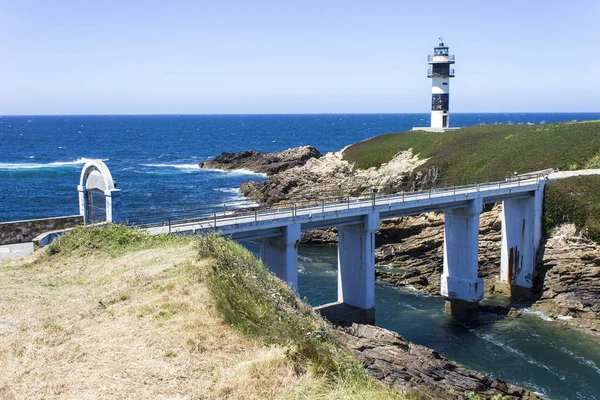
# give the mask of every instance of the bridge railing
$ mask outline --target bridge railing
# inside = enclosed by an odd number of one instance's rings
[[[432,197],[447,193],[455,194],[468,191],[477,191],[519,186],[524,182],[530,183],[537,182],[545,177],[548,173],[507,177],[503,180],[483,182],[467,181],[460,185],[450,184],[445,181],[437,180],[433,182],[408,182],[403,185],[392,185],[368,186],[364,188],[339,188],[335,190],[319,191],[317,195],[301,199],[288,198],[284,197],[267,199],[261,203],[255,202],[251,199],[243,199],[221,202],[189,204],[124,212],[123,219],[127,225],[143,227],[169,226],[202,221],[206,222],[207,226],[215,227],[220,222],[253,219],[257,221],[268,215],[295,216],[305,210],[310,209],[312,213],[319,212],[324,212],[335,209],[359,207],[377,204],[388,199],[407,201],[423,196]],[[395,187],[394,191],[389,189]]]

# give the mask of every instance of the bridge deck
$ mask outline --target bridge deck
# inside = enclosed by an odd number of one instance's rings
[[[147,228],[150,233],[207,234],[214,232],[232,236],[236,239],[249,239],[262,238],[279,235],[281,227],[296,223],[300,224],[303,231],[359,223],[366,214],[377,211],[382,219],[462,207],[470,200],[481,198],[484,203],[492,203],[507,199],[528,196],[540,186],[540,176],[534,177],[516,178],[504,181],[467,186],[429,190],[390,195],[355,198],[347,198],[342,201],[319,202],[310,205],[262,210],[248,210],[242,209],[223,211],[189,222],[169,224]]]

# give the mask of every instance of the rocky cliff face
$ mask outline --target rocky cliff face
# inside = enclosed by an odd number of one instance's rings
[[[468,369],[445,358],[435,351],[409,342],[396,333],[375,326],[354,324],[351,328],[338,331],[342,342],[363,364],[370,375],[398,390],[417,390],[429,398],[454,400],[466,398],[469,393],[474,392],[482,399],[491,399],[495,396],[503,396],[508,399],[540,399],[537,395],[525,389],[506,383],[498,378],[492,378],[473,370]]]
[[[551,317],[564,323],[582,327],[600,335],[600,245],[576,233],[575,228],[571,223],[555,229],[550,238],[546,242],[542,252],[538,256],[538,263],[534,283],[541,297],[535,302],[534,307],[543,311]]]
[[[291,199],[310,199],[351,195],[358,195],[375,186],[382,192],[396,192],[407,186],[409,173],[427,160],[420,160],[409,150],[397,155],[390,163],[382,165],[379,169],[371,168],[367,170],[354,170],[352,165],[342,159],[342,152],[327,153],[323,158],[313,158],[309,160],[302,166],[289,169],[281,173],[269,176],[264,183],[250,182],[241,186],[241,192],[247,196],[268,203],[273,203],[282,198]]]
[[[258,173],[263,173],[270,175],[279,173],[291,168],[304,165],[310,159],[322,157],[321,153],[313,146],[304,146],[287,150],[282,152],[268,153],[262,153],[251,150],[248,150],[237,153],[223,153],[214,159],[206,161],[200,164],[200,168],[220,169],[225,170],[246,169]]]

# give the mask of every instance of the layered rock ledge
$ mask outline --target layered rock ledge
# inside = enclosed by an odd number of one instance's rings
[[[338,330],[342,343],[364,364],[368,374],[398,390],[416,390],[431,398],[452,400],[466,398],[468,394],[472,392],[476,394],[482,399],[491,399],[499,395],[506,399],[541,399],[537,395],[523,388],[512,385],[496,378],[492,378],[473,370],[468,369],[447,359],[434,350],[409,342],[396,333],[385,329],[369,325],[360,325],[354,324],[350,328]]]
[[[201,168],[229,170],[244,169],[257,173],[263,173],[269,175],[279,173],[291,168],[304,165],[310,159],[323,157],[322,155],[314,146],[304,146],[279,152],[269,153],[263,153],[252,150],[247,150],[237,153],[229,153],[225,152],[213,159],[199,164]]]

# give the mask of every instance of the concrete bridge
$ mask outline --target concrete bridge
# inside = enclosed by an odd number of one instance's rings
[[[420,214],[426,212],[443,211],[445,215],[445,227],[443,273],[441,279],[441,294],[447,299],[446,306],[448,313],[467,319],[477,312],[478,303],[483,297],[483,280],[478,277],[478,251],[479,217],[485,204],[502,202],[502,218],[501,279],[516,296],[530,291],[537,250],[542,234],[542,212],[543,188],[549,176],[534,174],[521,176],[498,182],[389,195],[355,198],[263,210],[223,210],[190,222],[168,223],[146,228],[151,234],[208,234],[216,232],[236,240],[253,240],[260,243],[260,257],[269,269],[293,288],[298,288],[297,254],[302,231],[334,227],[338,228],[338,302],[325,308],[323,313],[337,319],[345,319],[339,313],[351,313],[354,320],[374,321],[375,258],[375,234],[382,219]]]

